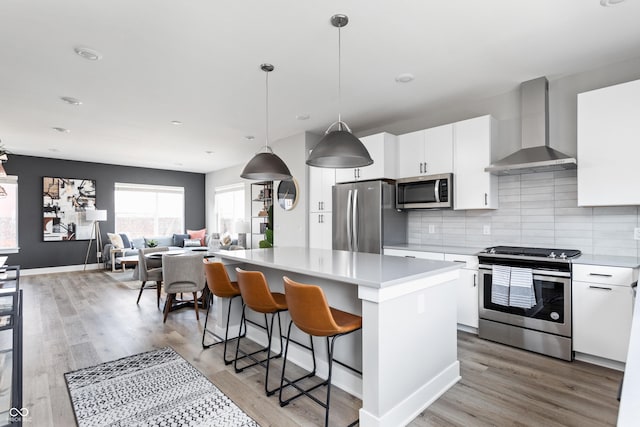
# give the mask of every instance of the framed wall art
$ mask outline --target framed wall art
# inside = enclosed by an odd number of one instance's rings
[[[92,234],[93,226],[92,221],[86,221],[86,210],[95,210],[96,184],[95,180],[54,177],[43,177],[43,241],[89,240]]]

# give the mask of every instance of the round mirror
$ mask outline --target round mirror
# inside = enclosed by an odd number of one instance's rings
[[[282,209],[289,210],[293,209],[296,205],[298,198],[298,185],[296,179],[292,177],[292,179],[288,180],[284,180],[279,183],[277,190],[277,199],[278,203]]]

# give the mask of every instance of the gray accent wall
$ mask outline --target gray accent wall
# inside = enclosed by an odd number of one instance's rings
[[[577,172],[573,170],[499,177],[499,210],[464,211],[444,210],[415,210],[409,212],[408,244],[455,246],[482,248],[497,245],[507,245],[578,249],[587,254],[628,256],[637,257],[640,253],[639,241],[634,240],[634,228],[640,227],[640,211],[638,206],[604,207],[577,207]],[[484,234],[487,225],[490,234]],[[430,225],[434,232],[429,234]]]
[[[96,204],[98,209],[108,210],[107,221],[100,224],[103,243],[108,243],[107,232],[114,232],[114,183],[119,182],[154,185],[182,186],[185,190],[185,229],[200,229],[205,227],[205,175],[203,174],[93,163],[17,155],[10,155],[4,166],[8,175],[18,175],[19,191],[19,254],[10,254],[7,263],[12,264],[19,264],[23,269],[80,265],[84,263],[89,240],[54,242],[44,242],[42,235],[42,177],[49,176],[71,178],[83,178],[96,180]],[[95,242],[88,261],[95,264]]]

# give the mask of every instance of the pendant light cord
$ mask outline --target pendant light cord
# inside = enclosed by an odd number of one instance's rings
[[[341,25],[338,28],[338,104],[339,102],[338,109],[338,129],[340,130],[342,129],[341,122],[342,122],[341,117],[341,112],[342,108],[341,103]]]
[[[269,136],[269,90],[268,79],[269,71],[265,72],[266,76],[265,82],[266,90],[266,96],[265,107],[266,115],[265,113],[266,121],[266,128],[265,147],[268,152]]]

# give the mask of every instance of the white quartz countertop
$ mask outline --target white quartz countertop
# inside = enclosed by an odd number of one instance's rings
[[[277,247],[268,249],[239,250],[229,251],[220,250],[214,253],[220,258],[288,271],[375,288],[383,288],[413,280],[431,276],[460,268],[460,263],[379,255],[375,254],[297,247]]]
[[[617,427],[626,427],[637,426],[640,419],[640,320],[640,305],[636,300],[633,319],[629,346],[625,368],[622,392],[620,403]]]
[[[408,244],[394,244],[392,245],[385,245],[385,249],[411,250],[412,251],[429,252],[464,255],[475,255],[486,248],[479,248],[459,246],[426,245]]]
[[[571,261],[575,264],[596,265],[619,267],[625,267],[636,268],[640,267],[640,259],[636,257],[616,256],[583,254]]]

